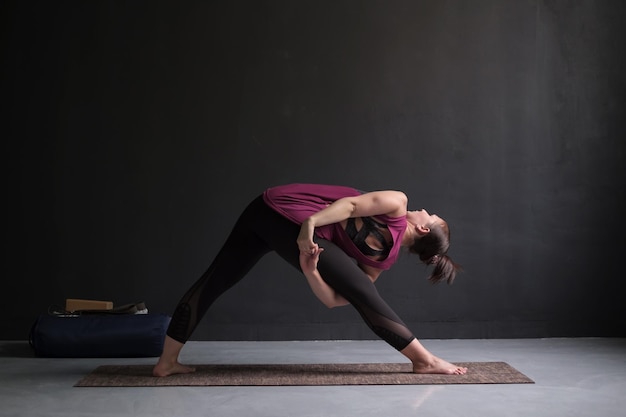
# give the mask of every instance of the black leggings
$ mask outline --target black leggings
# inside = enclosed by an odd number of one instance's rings
[[[264,203],[262,197],[257,197],[243,212],[225,243],[208,269],[181,299],[174,313],[167,332],[168,336],[182,343],[187,341],[201,319],[215,300],[227,290],[240,281],[265,254],[274,251],[285,260],[300,271],[299,252],[296,240],[301,227],[280,215]],[[354,306],[367,324],[376,334],[398,350],[404,349],[414,338],[411,332],[379,295],[375,286],[355,262],[338,247],[328,240],[316,238],[316,242],[325,249],[318,263],[318,269],[325,282]]]

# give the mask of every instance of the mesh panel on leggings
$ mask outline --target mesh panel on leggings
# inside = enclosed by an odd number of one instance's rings
[[[392,346],[399,351],[404,349],[415,337],[412,333],[403,323],[399,323],[384,316],[365,305],[359,304],[354,305],[366,323],[372,330],[376,334]]]

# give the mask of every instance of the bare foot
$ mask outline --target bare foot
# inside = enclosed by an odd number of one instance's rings
[[[437,374],[460,375],[464,375],[467,371],[467,367],[461,367],[454,365],[434,356],[427,364],[426,362],[414,363],[413,366],[413,372],[420,374]]]
[[[183,374],[195,372],[195,368],[186,366],[179,363],[178,362],[170,363],[159,361],[153,369],[153,376],[158,377],[164,377],[169,376],[175,374]]]

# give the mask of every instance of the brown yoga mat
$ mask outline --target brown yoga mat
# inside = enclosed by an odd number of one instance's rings
[[[112,365],[100,366],[77,383],[75,387],[145,387],[168,386],[301,386],[324,385],[419,385],[442,384],[509,384],[534,383],[531,379],[504,362],[472,362],[456,364],[468,368],[467,375],[421,375],[412,373],[411,363],[327,364],[204,365],[194,365],[197,371],[190,374],[176,375],[160,378],[151,376],[152,365]]]

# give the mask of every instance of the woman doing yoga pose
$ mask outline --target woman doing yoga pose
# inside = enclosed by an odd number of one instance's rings
[[[434,282],[446,281],[450,283],[454,280],[458,267],[447,255],[449,244],[449,231],[446,222],[438,216],[429,214],[426,210],[407,211],[407,195],[398,191],[379,191],[364,193],[350,187],[310,184],[291,184],[267,189],[263,194],[252,201],[240,216],[228,238],[208,269],[181,299],[172,317],[167,333],[162,354],[153,370],[154,376],[167,376],[172,374],[193,372],[194,368],[182,365],[178,362],[179,353],[208,309],[217,298],[243,278],[264,255],[273,251],[304,274],[314,294],[329,308],[351,304],[359,313],[372,331],[412,361],[414,373],[464,374],[468,370],[438,358],[425,349],[396,314],[379,295],[374,284],[382,271],[390,268],[397,259],[401,247],[407,247],[409,251],[418,255],[423,262],[435,266],[429,279]]]

